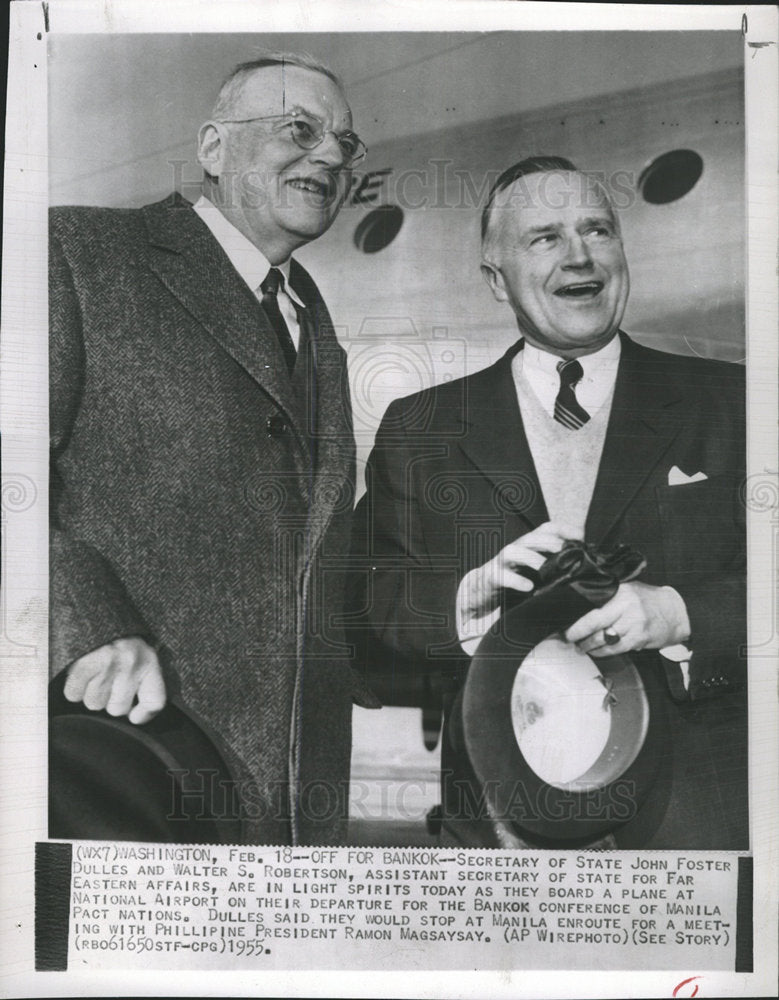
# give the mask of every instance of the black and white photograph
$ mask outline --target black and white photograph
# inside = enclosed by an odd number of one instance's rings
[[[630,26],[607,5],[458,4],[358,23],[348,3],[295,20],[277,4],[210,5],[155,20],[147,4],[117,3],[115,19],[65,0],[36,22],[16,3],[19,70],[40,58],[46,110],[7,156],[4,278],[4,330],[3,647],[14,696],[7,765],[33,792],[27,817],[4,824],[12,871],[27,870],[26,962],[7,965],[15,996],[96,995],[126,982],[140,996],[178,969],[200,980],[228,969],[236,978],[213,989],[248,996],[253,976],[313,970],[379,970],[371,995],[411,995],[401,973],[459,970],[450,987],[417,978],[418,995],[502,996],[745,995],[772,988],[767,864],[775,815],[777,485],[775,283],[776,114],[776,11],[708,7],[709,20],[667,8]],[[32,99],[9,75],[9,131]],[[313,979],[285,983],[287,995],[332,988]]]

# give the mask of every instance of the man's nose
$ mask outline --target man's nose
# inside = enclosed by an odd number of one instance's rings
[[[337,167],[345,165],[345,157],[335,132],[331,131],[326,131],[323,136],[322,141],[315,147],[310,152],[311,157],[315,162],[322,163],[330,167]]]
[[[592,266],[592,259],[589,247],[581,235],[577,234],[573,234],[566,240],[564,257],[561,266],[564,268],[573,268],[578,269]]]

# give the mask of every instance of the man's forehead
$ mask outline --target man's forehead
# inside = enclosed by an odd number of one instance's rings
[[[607,194],[599,181],[583,173],[570,171],[550,171],[530,174],[519,178],[496,195],[495,205],[504,219],[513,218],[522,226],[525,221],[535,226],[540,218],[548,218],[552,221],[579,214],[603,214],[613,219],[613,211]]]
[[[319,116],[332,119],[334,124],[350,124],[351,113],[345,97],[335,81],[321,72],[303,67],[287,65],[273,65],[254,70],[243,81],[239,99],[243,112],[253,115],[266,114],[280,114],[297,109],[307,110]]]

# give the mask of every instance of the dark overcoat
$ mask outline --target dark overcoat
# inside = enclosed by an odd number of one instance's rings
[[[650,651],[634,654],[642,670],[654,674],[665,692],[668,741],[651,802],[616,837],[621,847],[743,849],[748,846],[746,730],[745,443],[744,369],[740,366],[704,359],[671,355],[638,345],[622,334],[622,351],[603,451],[586,523],[586,541],[604,549],[623,543],[639,549],[647,559],[643,582],[674,587],[685,600],[691,625],[689,690],[685,690],[680,669]],[[382,672],[437,673],[461,681],[469,663],[456,638],[455,597],[461,577],[497,554],[505,545],[549,519],[521,418],[511,364],[521,341],[489,368],[392,403],[380,427],[366,473],[368,491],[358,505],[355,538],[357,566],[353,582],[353,635],[366,665]],[[706,478],[678,486],[668,482],[674,465],[688,477],[702,472]]]
[[[121,636],[142,635],[158,648],[169,691],[210,724],[237,774],[247,841],[277,843],[332,843],[344,839],[353,698],[368,698],[349,665],[336,619],[340,609],[354,493],[354,449],[345,353],[338,343],[324,302],[309,275],[294,261],[289,281],[307,306],[306,378],[293,389],[275,334],[257,300],[187,201],[176,196],[140,209],[54,208],[50,221],[51,525],[51,667],[56,674],[74,659]]]

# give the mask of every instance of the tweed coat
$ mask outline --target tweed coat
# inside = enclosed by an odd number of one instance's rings
[[[673,586],[685,600],[691,624],[690,690],[685,691],[680,670],[651,651],[634,654],[642,670],[651,672],[665,691],[670,740],[652,807],[620,833],[620,846],[740,849],[747,847],[745,518],[741,492],[745,474],[745,419],[744,370],[740,366],[658,352],[639,345],[621,333],[622,350],[606,437],[585,529],[585,540],[606,549],[622,542],[640,549],[648,561],[640,579],[648,584]],[[469,665],[456,638],[455,596],[463,574],[487,561],[511,541],[549,519],[523,426],[511,366],[521,340],[492,366],[463,379],[437,386],[391,404],[383,421],[366,471],[367,491],[356,511],[355,550],[358,567],[353,580],[353,636],[361,648],[360,659],[380,672],[437,673],[454,678],[455,691]],[[701,471],[708,478],[682,485],[669,485],[669,472],[675,465],[689,477]]]
[[[313,376],[293,388],[275,335],[257,301],[188,202],[176,195],[141,209],[54,208],[50,219],[51,665],[55,674],[76,658],[120,636],[141,635],[157,647],[170,691],[221,735],[223,751],[239,777],[245,840],[257,843],[334,843],[345,838],[352,700],[371,701],[349,666],[341,632],[332,622],[340,610],[354,490],[354,449],[345,353],[337,342],[325,304],[309,275],[294,260],[289,281],[306,304],[307,363]]]

